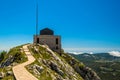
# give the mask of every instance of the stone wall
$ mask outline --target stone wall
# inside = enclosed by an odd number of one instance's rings
[[[60,52],[61,50],[61,37],[57,35],[37,35],[39,36],[34,36],[34,43],[36,43],[36,42],[40,44],[45,45],[45,44],[49,46],[53,51]],[[58,40],[57,42],[55,41]],[[37,39],[38,39],[38,40],[37,41]]]

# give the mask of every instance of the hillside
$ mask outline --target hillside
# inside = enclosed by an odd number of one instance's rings
[[[86,53],[77,55],[72,54],[70,54],[80,61],[84,62],[85,65],[90,67],[94,70],[95,70],[97,74],[101,77],[102,80],[120,80],[120,57],[113,56],[108,53],[104,53],[94,54],[89,54]]]
[[[2,56],[0,63],[0,80],[6,80],[10,79],[11,80],[15,80],[14,75],[12,69],[12,67],[18,64],[20,64],[28,60],[27,59],[27,58],[22,48],[22,44],[21,46],[18,46],[11,49],[10,50],[8,53],[3,51],[1,54],[3,55],[0,55],[1,58]]]
[[[50,50],[48,46],[43,45],[39,45],[35,46],[36,45],[28,44],[30,45],[25,45],[28,46],[28,50],[25,50],[23,45],[21,46],[16,47],[11,49],[7,54],[5,54],[4,58],[1,60],[0,65],[0,79],[5,80],[11,79],[14,80],[17,78],[15,74],[14,69],[15,67],[20,66],[24,64],[25,65],[26,63],[30,64],[24,67],[27,71],[28,72],[32,74],[32,76],[36,77],[39,80],[100,80],[100,79],[94,71],[90,68],[86,66],[81,62],[80,62],[71,56],[63,52],[61,54],[54,52],[51,50]],[[30,56],[35,58],[35,61],[32,63],[29,62]],[[20,74],[21,73],[25,71],[25,70],[21,70]],[[28,53],[29,51],[29,54],[25,54]],[[22,69],[22,67],[20,68]],[[19,74],[18,72],[17,74]],[[17,71],[17,68],[16,69]]]

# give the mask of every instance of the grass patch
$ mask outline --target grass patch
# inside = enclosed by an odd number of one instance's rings
[[[14,58],[13,62],[22,63],[26,61],[27,61],[27,59],[26,55],[24,51],[22,51],[22,46],[19,46],[15,47],[9,50],[11,51],[7,52],[9,53],[5,55],[5,57],[2,62],[3,62],[10,57],[10,56]]]
[[[1,63],[3,59],[4,61],[4,59],[7,54],[7,52],[6,51],[2,51],[1,53],[0,51],[0,63]]]

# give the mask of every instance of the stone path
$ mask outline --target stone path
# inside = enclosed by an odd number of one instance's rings
[[[29,45],[24,45],[23,48],[24,49],[26,56],[27,54],[28,60],[28,61],[18,65],[12,68],[13,72],[15,76],[16,80],[39,80],[35,77],[30,73],[26,70],[25,66],[30,64],[34,62],[35,60],[35,59],[31,54],[28,48],[26,47]]]

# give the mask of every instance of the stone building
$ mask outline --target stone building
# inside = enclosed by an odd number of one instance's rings
[[[48,45],[51,50],[52,48],[52,50],[60,53],[61,51],[61,36],[57,35],[54,35],[54,31],[48,28],[47,28],[40,30],[40,35],[34,35],[34,43],[40,44],[43,45]]]

